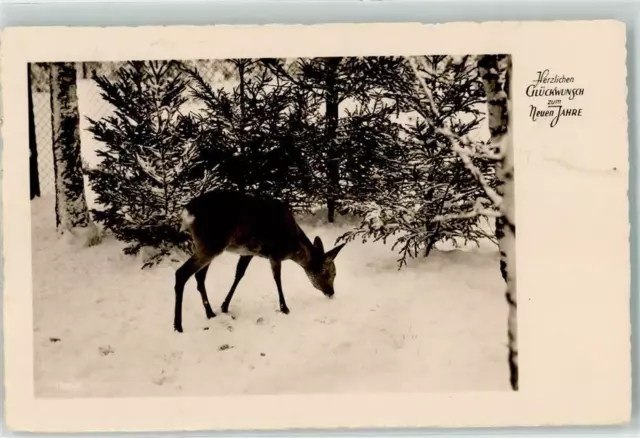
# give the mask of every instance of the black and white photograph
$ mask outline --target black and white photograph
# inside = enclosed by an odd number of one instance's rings
[[[508,55],[437,55],[412,56],[166,60],[29,63],[28,67],[35,392],[36,397],[120,397],[216,395],[462,391],[509,391],[518,389],[515,293],[515,267],[509,264],[515,236],[512,189],[514,170],[508,155],[511,59]]]
[[[325,430],[555,426],[628,423],[631,411],[629,159],[625,24],[612,20],[579,21],[418,23],[363,23],[250,26],[31,27],[3,29],[0,48],[2,193],[3,372],[6,428],[42,433]]]

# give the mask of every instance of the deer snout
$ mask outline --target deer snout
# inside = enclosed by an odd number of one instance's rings
[[[331,288],[331,289],[323,291],[324,295],[329,298],[333,298],[335,293],[333,288]]]

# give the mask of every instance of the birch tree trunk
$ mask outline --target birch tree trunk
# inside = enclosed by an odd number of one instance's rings
[[[50,68],[50,92],[52,116],[52,137],[54,161],[56,201],[56,223],[59,233],[77,236],[81,235],[88,239],[93,239],[95,235],[95,226],[91,221],[85,196],[80,149],[79,115],[76,82],[76,71],[74,63],[51,63]]]
[[[488,108],[488,120],[492,146],[496,148],[501,159],[497,167],[497,175],[500,182],[497,191],[502,197],[502,201],[499,207],[502,216],[496,219],[496,236],[498,240],[501,255],[500,268],[502,276],[506,283],[506,298],[508,305],[508,361],[510,373],[510,382],[513,390],[519,389],[517,329],[517,299],[516,276],[515,234],[514,154],[512,141],[511,106],[511,95],[510,84],[512,64],[510,55],[487,55],[479,58],[478,63],[479,72],[484,85]]]

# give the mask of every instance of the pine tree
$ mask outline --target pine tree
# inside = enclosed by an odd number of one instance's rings
[[[467,137],[455,133],[448,126],[437,128],[435,132],[445,137],[451,150],[459,157],[468,173],[473,176],[484,193],[486,198],[476,198],[473,207],[464,211],[454,212],[448,216],[452,219],[459,219],[492,216],[496,218],[495,235],[500,251],[500,271],[506,284],[505,294],[508,305],[507,335],[508,339],[508,360],[511,388],[517,391],[519,386],[517,315],[517,299],[515,237],[515,200],[514,155],[512,135],[511,108],[511,76],[512,64],[510,55],[485,55],[477,58],[469,57],[470,64],[474,65],[482,84],[485,96],[485,111],[488,117],[488,124],[490,135],[490,143],[479,147],[470,143]],[[427,103],[436,119],[442,114],[426,81],[420,79],[420,86],[427,96]],[[487,170],[479,168],[474,159],[491,163],[495,175],[493,179],[489,178]],[[416,62],[412,59],[412,68],[419,78],[419,69]]]
[[[100,88],[102,97],[115,108],[114,115],[98,120],[90,120],[90,132],[105,146],[96,153],[101,160],[97,168],[89,171],[89,179],[101,208],[93,210],[94,217],[118,238],[128,244],[124,250],[125,254],[138,254],[143,247],[154,249],[142,267],[152,266],[177,248],[186,250],[190,245],[185,235],[180,232],[180,213],[184,205],[194,196],[215,184],[215,178],[206,173],[196,144],[197,128],[191,116],[182,114],[181,109],[187,100],[186,93],[188,81],[177,62],[150,61],[146,62],[128,62],[116,71],[112,80],[105,76],[95,75],[94,79]]]
[[[348,212],[358,214],[363,206],[376,199],[380,193],[380,187],[386,187],[388,191],[396,188],[398,169],[406,158],[406,151],[401,147],[402,125],[395,120],[397,109],[394,104],[390,104],[382,99],[372,99],[369,105],[359,105],[354,111],[347,111],[339,126],[341,151],[344,155],[341,173],[344,205],[342,212]]]
[[[312,207],[322,204],[324,197],[319,189],[318,179],[314,178],[314,169],[318,169],[318,152],[324,145],[324,138],[320,135],[318,122],[321,118],[320,111],[323,103],[307,90],[296,87],[290,87],[289,91],[291,98],[290,110],[286,116],[281,137],[281,143],[287,154],[295,157],[290,163],[287,175],[290,183],[298,195],[294,202],[294,207],[301,211],[309,212]]]
[[[188,71],[194,81],[191,91],[195,99],[204,104],[204,110],[196,118],[201,129],[197,142],[202,151],[208,166],[216,168],[226,188],[261,195],[266,195],[286,201],[295,208],[307,208],[310,201],[307,197],[310,175],[304,159],[299,127],[305,120],[305,104],[288,83],[282,82],[256,60],[236,59],[227,61],[231,78],[237,84],[230,90],[211,85],[196,68]]]
[[[456,58],[449,56],[420,57],[415,69],[405,69],[406,83],[412,84],[391,97],[398,103],[403,119],[411,119],[403,123],[393,149],[394,155],[387,155],[386,173],[382,172],[372,180],[368,202],[352,204],[351,211],[364,219],[358,228],[343,235],[340,240],[370,239],[387,241],[392,236],[395,240],[392,249],[400,252],[399,265],[403,266],[411,258],[421,253],[427,256],[436,243],[448,240],[457,245],[460,240],[465,242],[494,237],[480,226],[485,217],[478,215],[459,214],[489,203],[480,184],[468,170],[461,157],[452,149],[448,137],[440,131],[445,129],[454,135],[465,138],[479,127],[485,116],[483,87],[472,59],[468,57]],[[469,160],[486,176],[490,185],[495,185],[495,175],[492,162],[475,153]],[[489,146],[480,140],[467,140],[470,150],[481,151]]]
[[[333,222],[338,211],[348,206],[348,200],[356,196],[349,191],[353,187],[360,186],[364,179],[361,173],[349,173],[347,161],[354,148],[348,148],[349,144],[356,145],[359,137],[367,137],[367,132],[358,133],[358,126],[370,132],[378,125],[347,121],[355,114],[349,114],[345,117],[340,117],[341,106],[347,101],[356,102],[359,107],[368,107],[369,111],[367,118],[371,120],[376,117],[379,121],[385,117],[392,102],[386,102],[386,106],[376,106],[376,102],[402,89],[406,66],[400,57],[332,57],[328,58],[310,58],[298,59],[289,69],[285,68],[282,60],[268,59],[261,60],[277,77],[287,81],[310,95],[310,99],[323,102],[323,109],[318,115],[314,135],[321,140],[313,151],[312,165],[315,189],[325,201],[328,212],[327,221]],[[360,181],[348,180],[349,176],[360,177]],[[369,142],[367,147],[375,149],[375,143]],[[379,134],[384,137],[385,131],[381,127]],[[376,115],[371,113],[379,110],[382,114]],[[378,156],[377,152],[371,151],[371,156]],[[361,155],[359,166],[364,166]],[[364,116],[365,111],[361,111],[360,116]]]

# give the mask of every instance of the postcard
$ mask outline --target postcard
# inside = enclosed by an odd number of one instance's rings
[[[631,404],[630,299],[626,37],[623,22],[585,21],[228,26],[7,28],[2,33],[1,57],[3,173],[2,216],[6,422],[12,430],[51,432],[316,429],[620,424],[629,421]]]

